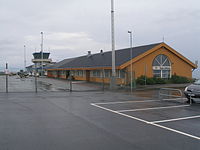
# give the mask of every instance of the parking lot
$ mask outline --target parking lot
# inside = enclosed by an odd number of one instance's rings
[[[194,139],[200,140],[200,130],[199,126],[196,125],[200,123],[200,114],[199,107],[194,105],[192,106],[188,104],[184,103],[183,104],[175,103],[175,99],[171,100],[168,100],[166,103],[166,100],[144,100],[136,101],[138,100],[130,101],[118,101],[114,102],[98,103],[91,103],[91,105],[104,110],[126,117],[139,121],[143,122],[143,123],[161,128],[175,133],[184,135]]]
[[[200,145],[200,105],[196,104],[190,105],[185,103],[185,99],[177,99],[163,100],[157,99],[156,93],[142,91],[142,95],[139,91],[135,91],[131,94],[126,92],[114,91],[74,91],[76,92],[48,90],[49,91],[39,91],[38,93],[30,92],[12,92],[8,93],[2,92],[0,94],[0,147],[1,150],[13,149],[18,150],[42,150],[84,149],[117,150],[117,149],[130,150],[136,149],[137,150],[184,150],[199,149]],[[143,93],[148,93],[150,97],[142,96]]]

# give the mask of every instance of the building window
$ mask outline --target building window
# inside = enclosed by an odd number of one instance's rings
[[[65,75],[65,71],[63,70],[61,70],[60,73],[60,75]]]
[[[157,78],[170,78],[171,74],[171,63],[166,55],[161,54],[161,55],[156,56],[154,60],[152,65],[153,67],[153,76]]]
[[[75,71],[73,69],[71,72],[70,70],[70,75],[73,76],[75,76]]]
[[[120,78],[125,78],[125,70],[120,70]]]
[[[99,70],[95,70],[91,71],[91,77],[101,77],[101,71]]]
[[[120,70],[116,70],[116,78],[120,78]]]
[[[52,71],[52,75],[57,75],[57,71]]]
[[[105,75],[105,78],[110,78],[111,76],[111,70],[106,70],[104,71]]]
[[[83,76],[83,70],[79,70],[77,71],[78,75],[79,76]]]
[[[76,76],[80,76],[81,78],[84,74],[83,70],[78,70],[71,72]]]
[[[100,70],[96,70],[96,77],[101,77],[101,74]]]

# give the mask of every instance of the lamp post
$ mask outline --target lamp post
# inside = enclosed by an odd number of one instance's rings
[[[114,0],[111,0],[111,32],[112,46],[112,72],[111,83],[110,85],[111,89],[114,89],[116,85],[116,69],[115,64],[116,66],[115,61],[115,37],[114,30],[115,32],[114,27]]]
[[[26,70],[26,45],[24,45],[24,73]]]
[[[132,39],[133,39],[132,35],[132,31],[128,31],[128,33],[130,36],[130,58],[131,64],[130,68],[131,66],[130,70],[131,74],[130,72],[131,78],[130,76],[131,80],[130,82],[131,84],[131,93],[133,89],[133,84],[132,86],[133,82],[132,84],[133,80],[133,76],[132,63]]]

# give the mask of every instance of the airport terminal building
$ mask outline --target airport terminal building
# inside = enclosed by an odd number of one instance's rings
[[[130,48],[122,49],[115,51],[116,67],[116,78],[117,84],[125,85],[130,83],[131,75],[132,73],[133,78],[136,79],[142,75],[149,77],[165,78],[169,78],[173,75],[184,76],[182,77],[192,78],[192,71],[197,68],[197,65],[192,62],[175,50],[165,43],[161,42],[163,43],[158,43]],[[89,50],[87,55],[68,59],[63,60],[48,68],[47,71],[47,76],[53,78],[58,78],[67,79],[71,74],[75,80],[84,80],[90,82],[99,82],[110,83],[110,79],[112,72],[112,51],[104,52],[102,50],[98,53],[92,54]]]

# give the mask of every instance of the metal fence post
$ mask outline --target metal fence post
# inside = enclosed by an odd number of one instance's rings
[[[39,92],[38,91],[37,86],[37,77],[36,64],[35,65],[35,93]]]
[[[105,86],[104,83],[105,85],[104,81],[105,75],[105,71],[106,70],[102,69],[102,89],[104,92]]]
[[[69,91],[72,92],[72,79],[73,77],[71,69],[69,73],[69,78],[70,84]]]
[[[190,93],[190,105],[192,105],[192,97]]]
[[[70,76],[70,89],[69,89],[71,93],[72,91],[72,76]]]
[[[8,93],[8,63],[6,63],[6,68],[5,72],[6,76],[6,93]]]

